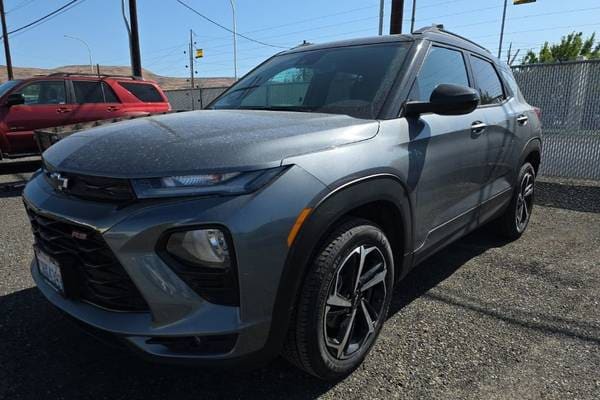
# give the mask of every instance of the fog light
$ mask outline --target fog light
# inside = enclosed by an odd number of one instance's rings
[[[230,267],[230,256],[226,238],[224,232],[219,229],[213,228],[208,229],[202,229],[183,232],[175,232],[169,237],[166,248],[167,252],[185,262],[201,265],[200,266],[224,269]]]

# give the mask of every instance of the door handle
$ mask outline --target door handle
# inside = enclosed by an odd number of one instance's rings
[[[60,107],[57,109],[57,113],[67,113],[71,111],[71,109],[69,108],[64,107]]]
[[[528,122],[528,117],[526,115],[522,114],[517,117],[517,122],[521,125],[526,125]]]
[[[119,109],[119,107],[113,106],[108,106],[107,109],[107,111],[114,112],[114,111],[118,111]]]
[[[472,123],[471,128],[471,132],[475,134],[480,134],[484,132],[488,125],[480,121],[476,121]]]

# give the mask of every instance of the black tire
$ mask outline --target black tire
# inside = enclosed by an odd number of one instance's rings
[[[362,363],[378,336],[387,314],[392,295],[394,278],[394,266],[391,246],[382,230],[368,220],[353,218],[343,221],[324,242],[311,264],[300,290],[298,301],[293,313],[283,354],[290,362],[309,373],[322,379],[333,380],[346,376]],[[340,298],[343,305],[334,305]],[[336,342],[337,337],[343,339]]]
[[[536,175],[534,167],[528,161],[521,166],[518,176],[517,183],[514,189],[512,198],[509,205],[501,216],[497,219],[496,224],[498,233],[510,240],[516,240],[524,233],[529,223],[534,203],[534,197],[535,179]],[[531,191],[526,197],[524,191],[531,184]],[[520,209],[522,203],[526,209]],[[523,221],[524,215],[526,211],[526,217]],[[519,212],[521,215],[521,220],[519,220]]]

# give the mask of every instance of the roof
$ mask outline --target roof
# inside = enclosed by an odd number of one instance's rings
[[[451,32],[444,30],[442,25],[432,25],[415,31],[411,34],[403,34],[376,36],[323,43],[321,44],[303,44],[289,50],[284,51],[279,54],[286,54],[313,50],[360,45],[401,42],[410,42],[421,39],[426,39],[458,47],[493,58],[495,59],[487,49],[466,38]]]

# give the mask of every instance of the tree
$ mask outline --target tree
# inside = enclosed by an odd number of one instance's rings
[[[530,49],[522,62],[525,64],[548,63],[562,62],[577,59],[580,57],[587,59],[600,59],[600,42],[596,44],[595,33],[584,40],[582,31],[578,33],[574,32],[566,36],[563,36],[560,43],[551,45],[547,42],[544,43],[538,54],[537,54]]]

